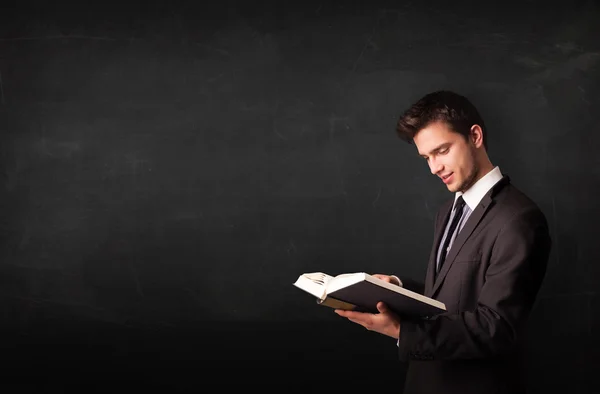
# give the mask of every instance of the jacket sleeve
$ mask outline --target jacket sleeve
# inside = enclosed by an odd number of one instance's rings
[[[491,255],[483,286],[480,291],[476,309],[456,314],[445,314],[425,320],[402,320],[398,348],[400,360],[417,359],[427,360],[436,359],[452,360],[457,359],[469,359],[498,356],[510,352],[517,341],[531,310],[545,274],[551,246],[551,241],[546,220],[540,210],[529,210],[517,214],[499,231]]]

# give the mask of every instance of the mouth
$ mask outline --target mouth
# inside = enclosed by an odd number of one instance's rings
[[[451,182],[453,178],[453,173],[451,173],[446,175],[440,176],[442,180],[445,184],[447,184]]]

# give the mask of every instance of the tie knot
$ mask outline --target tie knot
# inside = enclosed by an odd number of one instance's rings
[[[462,196],[459,196],[456,201],[454,207],[454,209],[458,211],[462,209],[465,203],[465,202]]]

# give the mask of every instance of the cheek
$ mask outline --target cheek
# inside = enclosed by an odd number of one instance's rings
[[[470,167],[468,155],[457,155],[456,160],[454,161],[456,169],[455,170],[463,177],[467,175],[469,166]]]
[[[447,159],[447,166],[451,167],[453,171],[454,172],[458,174],[462,174],[464,166],[463,161],[464,159],[459,155],[453,155],[453,157]]]

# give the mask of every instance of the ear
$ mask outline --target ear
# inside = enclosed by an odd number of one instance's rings
[[[479,125],[475,124],[470,128],[469,138],[470,142],[477,148],[483,146],[483,131],[482,129]]]

